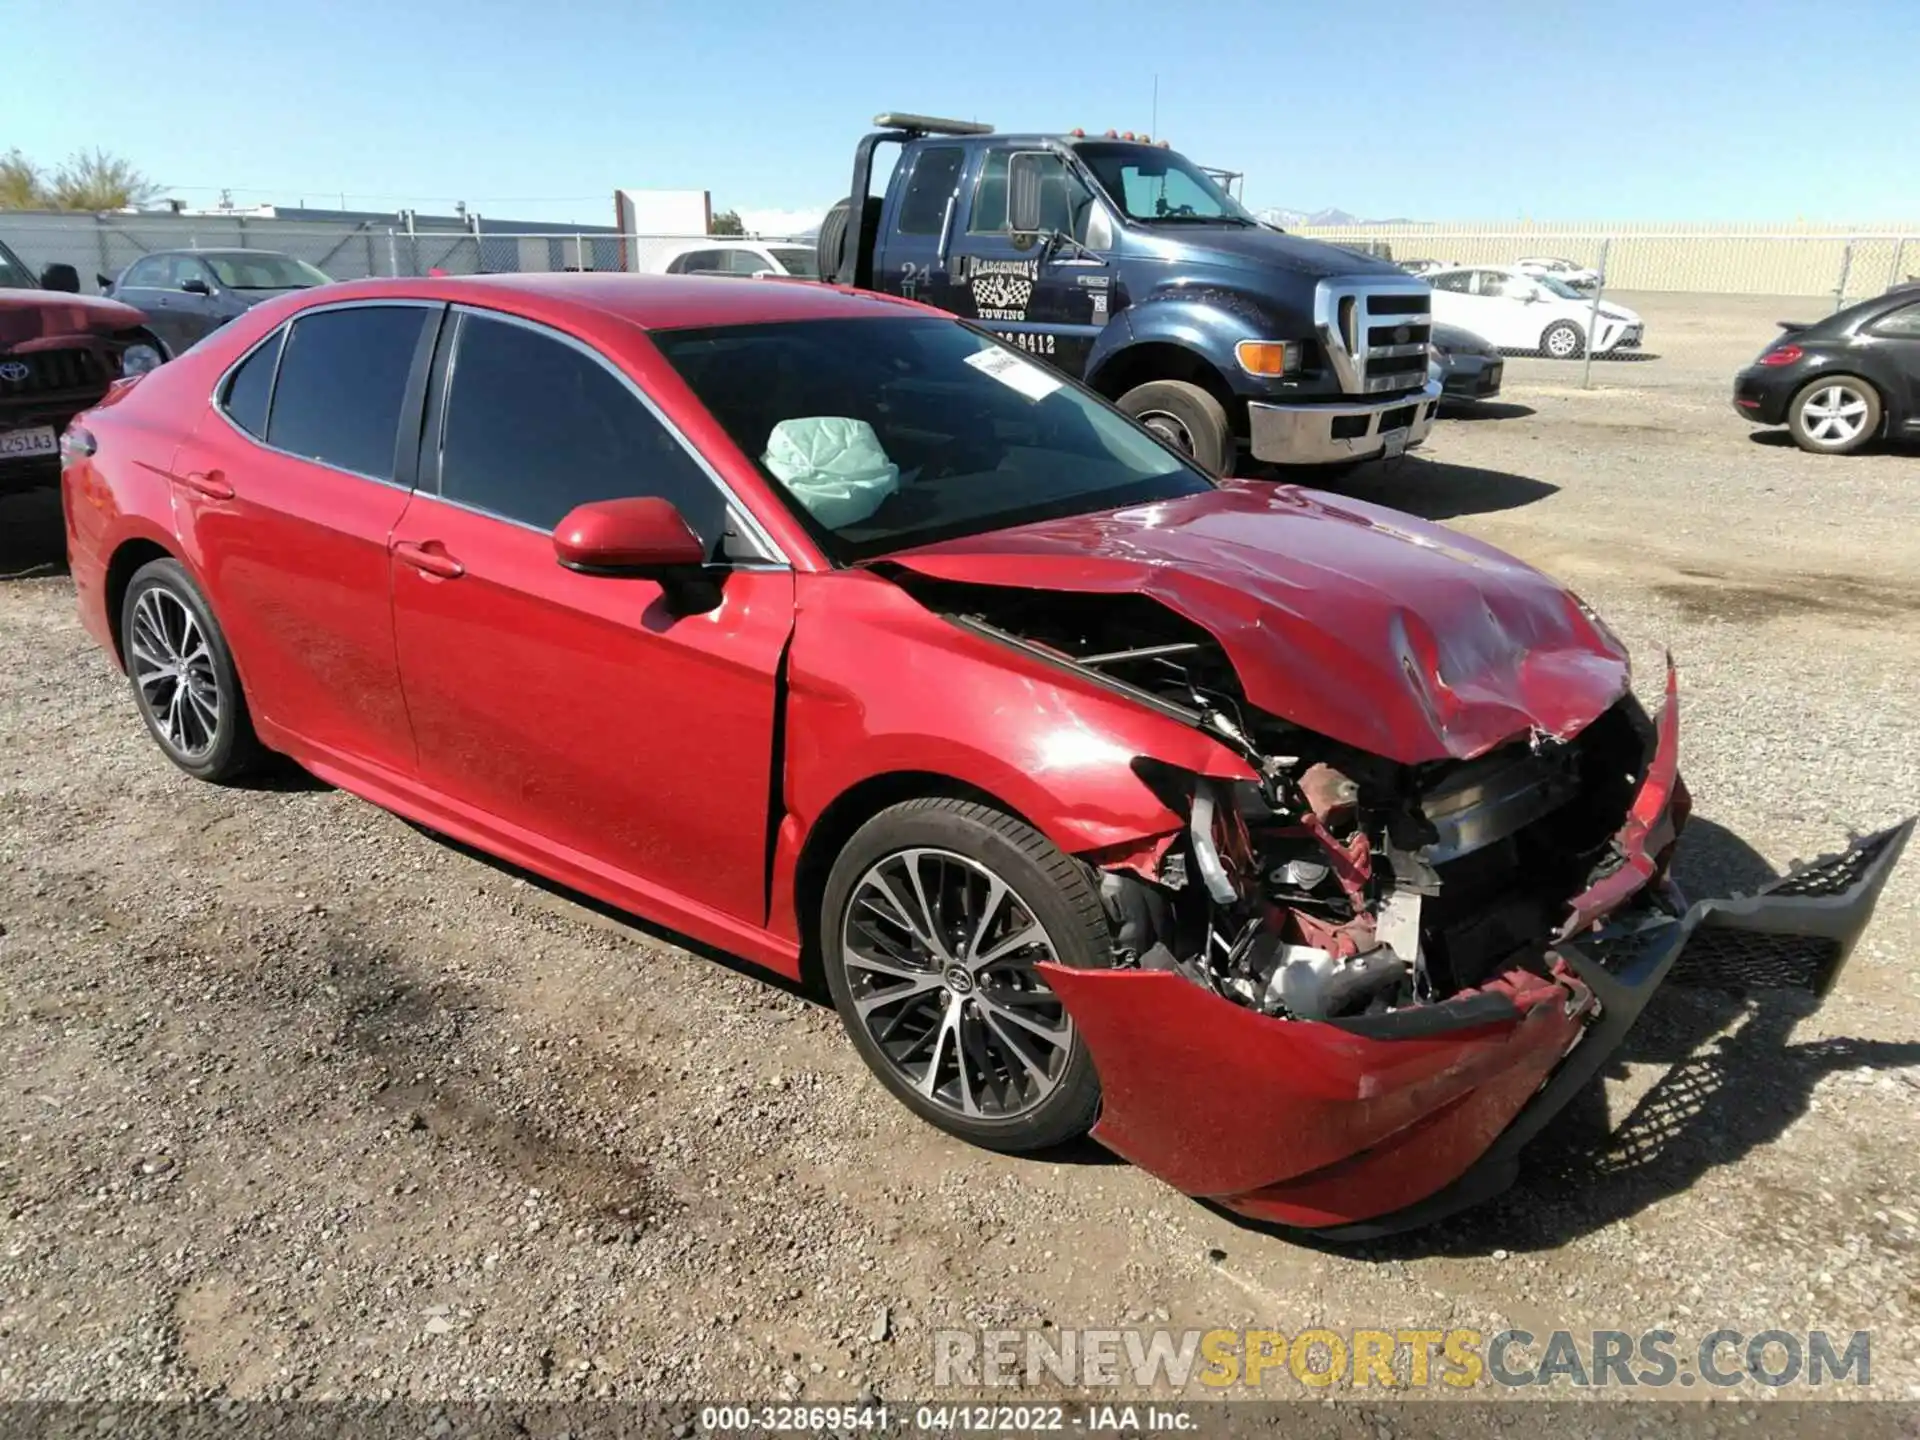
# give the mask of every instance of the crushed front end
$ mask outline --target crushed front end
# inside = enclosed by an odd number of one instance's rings
[[[1096,1139],[1180,1189],[1257,1218],[1353,1240],[1425,1223],[1503,1190],[1517,1174],[1516,1154],[1604,1064],[1658,986],[1680,966],[1713,983],[1831,985],[1869,917],[1912,821],[1746,899],[1686,904],[1666,873],[1691,805],[1678,771],[1678,695],[1671,663],[1657,720],[1625,687],[1595,716],[1552,733],[1536,727],[1471,755],[1407,763],[1370,754],[1256,709],[1239,686],[1229,655],[1208,633],[1150,600],[972,589],[927,593],[951,618],[1175,708],[1242,757],[1256,778],[1235,784],[1139,758],[1134,769],[1187,827],[1084,860],[1096,867],[1114,938],[1112,969],[1043,968],[1086,1042],[1104,1087]]]

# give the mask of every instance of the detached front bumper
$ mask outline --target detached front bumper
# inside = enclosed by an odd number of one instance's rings
[[[1122,1156],[1183,1191],[1256,1218],[1352,1242],[1423,1226],[1497,1195],[1515,1181],[1520,1152],[1599,1071],[1664,981],[1730,988],[1798,987],[1823,995],[1834,985],[1915,825],[1912,819],[1772,884],[1751,898],[1702,900],[1678,918],[1635,904],[1601,929],[1553,944],[1544,954],[1546,976],[1517,971],[1443,1003],[1338,1022],[1273,1019],[1233,1004],[1168,971],[1042,969],[1079,1028],[1103,1083],[1103,1110],[1093,1136]]]
[[[1423,443],[1431,430],[1442,391],[1439,382],[1430,380],[1421,390],[1389,400],[1323,404],[1287,404],[1257,401],[1249,403],[1250,447],[1254,458],[1274,464],[1305,465],[1339,463],[1398,455]]]

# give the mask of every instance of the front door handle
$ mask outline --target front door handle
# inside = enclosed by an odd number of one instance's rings
[[[235,492],[231,484],[227,482],[222,471],[217,468],[208,471],[168,472],[170,478],[177,484],[210,499],[223,500],[233,498]]]
[[[394,542],[391,553],[398,559],[430,575],[445,579],[457,579],[465,574],[464,566],[446,552],[439,541],[428,541],[421,544],[406,542]]]

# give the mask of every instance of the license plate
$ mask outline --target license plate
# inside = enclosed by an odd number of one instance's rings
[[[0,431],[0,460],[53,457],[59,454],[56,432],[52,426],[40,426],[8,431]]]
[[[1382,458],[1393,458],[1401,455],[1406,451],[1409,431],[1406,427],[1382,433],[1383,447]]]

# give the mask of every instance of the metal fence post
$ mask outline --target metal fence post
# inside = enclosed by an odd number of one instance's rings
[[[577,271],[583,272],[588,268],[585,263],[583,236],[578,233],[574,236],[575,260],[575,267]]]
[[[1834,308],[1835,312],[1844,307],[1857,238],[1849,238],[1843,250],[1842,261],[1839,282],[1835,292],[1835,301]]]
[[[1590,380],[1592,361],[1595,348],[1595,339],[1598,329],[1598,314],[1601,298],[1606,282],[1610,237],[1602,237],[1598,265],[1599,280],[1595,287],[1590,309],[1589,322],[1583,348],[1583,362],[1582,389],[1591,388]]]
[[[1900,237],[1897,242],[1886,287],[1890,290],[1904,279],[1903,269],[1904,256],[1908,238]]]
[[[389,267],[389,274],[396,277],[400,275],[397,246],[397,238],[394,228],[390,226],[386,230]]]

